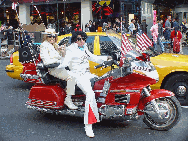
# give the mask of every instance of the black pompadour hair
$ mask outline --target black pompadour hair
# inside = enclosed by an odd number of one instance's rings
[[[85,32],[81,31],[74,31],[76,32],[72,32],[72,33],[71,43],[73,43],[77,41],[77,36],[80,35],[81,35],[81,37],[87,38],[87,34]]]

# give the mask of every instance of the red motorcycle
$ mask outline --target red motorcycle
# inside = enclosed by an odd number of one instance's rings
[[[133,70],[132,64],[138,64],[134,61],[140,62],[139,61],[145,62],[142,60],[137,60],[121,59],[121,64],[118,68],[113,66],[118,64],[115,60],[107,61],[100,65],[96,66],[96,68],[109,66],[113,69],[101,77],[92,79],[91,84],[96,96],[97,103],[100,116],[100,119],[111,119],[132,120],[137,119],[143,115],[144,115],[143,122],[148,126],[153,129],[160,130],[168,130],[176,125],[180,119],[182,110],[179,102],[171,91],[166,90],[162,89],[155,90],[151,90],[150,85],[154,84],[156,83],[156,79],[147,76],[140,71]],[[31,88],[27,103],[26,101],[27,108],[37,110],[43,112],[69,115],[84,116],[84,110],[85,96],[81,90],[76,86],[75,95],[71,97],[75,105],[79,107],[77,110],[72,110],[67,108],[64,104],[64,100],[66,96],[66,82],[58,79],[48,74],[48,68],[52,68],[56,66],[54,64],[46,66],[39,61],[35,61],[34,65],[37,71],[33,71],[33,76],[29,79],[35,81],[35,85]],[[26,65],[29,67],[29,64]]]

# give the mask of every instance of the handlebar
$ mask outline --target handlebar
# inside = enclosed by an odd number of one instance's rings
[[[94,67],[96,69],[102,67],[107,68],[105,67],[112,66],[114,64],[118,66],[119,66],[119,63],[115,60],[111,60],[109,61],[105,61],[101,64],[98,65]]]

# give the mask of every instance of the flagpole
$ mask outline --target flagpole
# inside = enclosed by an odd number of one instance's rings
[[[122,45],[122,16],[121,18],[121,47]]]
[[[121,35],[122,33],[122,16],[121,18]]]

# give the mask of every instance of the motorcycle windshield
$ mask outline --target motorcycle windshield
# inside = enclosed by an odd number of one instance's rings
[[[122,51],[121,44],[121,35],[116,33],[113,31],[107,31],[106,33],[111,40],[116,46],[120,51]],[[131,57],[133,59],[137,59],[135,58],[143,55],[136,50],[135,38],[131,37],[128,37],[130,43],[133,48],[134,49],[128,52],[127,53],[125,57]]]

